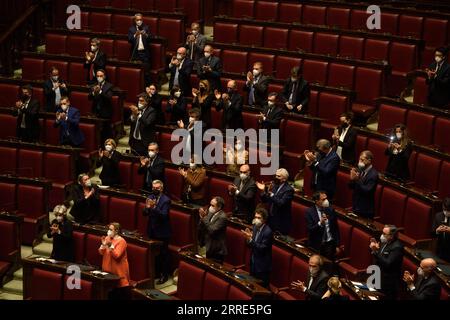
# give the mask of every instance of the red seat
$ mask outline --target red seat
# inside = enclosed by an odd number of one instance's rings
[[[84,51],[88,51],[89,43],[89,37],[85,36],[68,35],[66,45],[66,53],[72,56],[77,56],[84,57]]]
[[[40,106],[44,106],[45,104],[44,92],[43,88],[39,88],[33,88],[33,92],[34,98],[38,100],[40,104]],[[41,125],[43,120],[43,119],[39,119],[40,123]]]
[[[232,10],[232,16],[236,18],[254,17],[254,1],[252,0],[235,0],[233,1]]]
[[[133,163],[129,161],[120,161],[119,164],[120,181],[123,186],[127,189],[133,189],[132,186],[132,173]],[[139,186],[142,187],[142,184]]]
[[[186,14],[187,21],[186,22],[187,24],[191,24],[193,22],[197,22],[203,19],[203,4],[201,1],[195,0],[178,0],[177,4],[180,11]]]
[[[294,3],[290,3],[281,2],[279,5],[278,20],[281,22],[291,23],[294,22],[300,22],[301,18],[302,4]]]
[[[350,174],[346,172],[342,171],[338,171],[336,178],[336,187],[335,200],[334,204],[342,208],[350,208],[352,205],[352,191],[348,186],[348,185],[350,181]]]
[[[392,67],[392,71],[389,79],[388,94],[394,96],[399,95],[404,90],[407,85],[407,73],[417,68],[418,64],[416,52],[418,51],[416,45],[402,43],[393,41],[391,44],[389,62]]]
[[[103,13],[95,12],[91,12],[89,21],[90,29],[94,32],[110,32],[111,30],[111,20],[112,14]]]
[[[256,2],[255,11],[255,18],[258,20],[262,20],[277,21],[278,15],[278,10],[279,4],[278,2],[264,1],[258,1]]]
[[[85,116],[92,113],[92,103],[88,98],[88,93],[86,92],[74,91],[71,94],[70,98],[71,102],[71,105],[76,108],[80,111],[80,115]]]
[[[32,150],[20,149],[18,155],[18,172],[20,176],[29,177],[43,177],[43,151],[38,151]]]
[[[274,69],[274,63],[275,55],[266,54],[262,53],[250,52],[248,56],[248,65],[252,67],[255,62],[261,62],[263,65],[264,73],[271,75]]]
[[[330,63],[329,65],[327,85],[334,87],[343,87],[349,89],[353,89],[355,73],[355,66],[335,63]]]
[[[314,53],[334,56],[337,55],[338,51],[338,47],[339,35],[335,34],[323,33],[317,32],[315,33],[314,44]]]
[[[177,169],[171,168],[165,168],[166,190],[166,192],[172,200],[181,200],[184,183],[184,180]]]
[[[44,176],[49,180],[53,181],[52,191],[49,195],[49,199],[50,207],[53,207],[58,204],[63,202],[65,198],[65,187],[72,183],[74,179],[74,172],[72,166],[72,157],[68,154],[64,154],[58,153],[46,152],[44,159]],[[56,171],[55,168],[59,168]]]
[[[0,107],[13,107],[18,97],[17,98],[19,87],[20,86],[10,84],[0,83]],[[2,126],[5,123],[2,118],[1,124],[2,122]],[[2,114],[1,116],[6,116],[6,114]]]
[[[100,207],[101,219],[102,219],[101,221],[105,222],[110,221],[109,216],[109,196],[101,194],[99,197]]]
[[[364,45],[364,41],[365,39],[361,37],[345,36],[341,36],[339,42],[339,56],[343,57],[347,57],[355,59],[362,59],[363,55]]]
[[[85,255],[85,240],[86,234],[83,232],[77,231],[73,231],[72,236],[74,244],[74,254],[75,262],[78,263],[83,263],[83,262]]]
[[[395,125],[400,124],[406,124],[406,116],[407,110],[403,108],[394,106],[387,104],[383,103],[379,105],[379,113],[378,132],[386,134],[391,132]]]
[[[399,22],[399,14],[393,13],[389,13],[381,11],[381,20],[382,24],[380,30],[373,30],[382,33],[389,33],[395,36],[398,32]]]
[[[171,141],[172,134],[168,133],[161,133],[159,136],[159,142],[158,140],[159,148],[159,152],[162,157],[167,160],[171,159],[171,153],[174,146],[178,144],[181,137],[177,137],[180,139],[176,141]]]
[[[170,51],[176,51],[179,45],[184,42],[183,36],[184,34],[183,29],[184,27],[182,21],[178,19],[161,18],[159,22],[159,36],[166,38],[168,40],[168,44],[167,49]]]
[[[367,150],[367,143],[368,139],[366,136],[358,135],[357,134],[356,143],[356,148],[355,146],[356,152],[356,154],[359,158],[360,153],[365,150]]]
[[[222,197],[225,201],[225,206],[223,210],[226,212],[231,212],[233,207],[233,202],[228,193],[228,186],[231,182],[227,180],[220,179],[215,177],[212,177],[209,181],[209,198],[213,197],[218,196]]]
[[[408,133],[411,139],[412,139],[418,144],[427,145],[431,145],[433,137],[434,125],[436,117],[434,115],[428,114],[413,110],[410,110],[407,115],[406,120],[406,125],[408,128]]]
[[[366,117],[370,116],[375,110],[374,106],[373,108],[374,99],[382,95],[383,93],[383,74],[381,70],[378,70],[361,67],[358,67],[356,73],[355,85],[355,89],[354,89],[357,93],[356,101],[353,103],[352,110],[355,114],[359,116]]]
[[[332,93],[325,92],[321,92],[319,97],[318,110],[318,116],[328,122],[335,125],[339,124],[339,118],[341,114],[348,110],[348,97]]]
[[[151,69],[154,70],[158,70],[164,68],[165,51],[165,47],[161,44],[155,43],[151,43],[150,46],[150,55],[152,58],[151,62],[152,60]]]
[[[423,33],[423,39],[425,42],[427,47],[431,47],[433,50],[438,47],[439,47],[448,43],[447,35],[447,31],[449,26],[448,19],[439,19],[431,18],[427,17],[424,22]]]
[[[227,50],[223,50],[222,57],[223,63],[223,67],[224,71],[234,73],[239,73],[239,74],[246,71],[244,70],[247,70],[247,52]]]
[[[289,235],[295,239],[303,239],[307,237],[307,233],[305,213],[308,208],[309,207],[305,205],[297,202],[293,202],[292,205],[291,215],[292,217],[291,231],[290,231]]]
[[[16,222],[3,220],[0,220],[0,240],[2,244],[0,248],[0,261],[7,262],[12,262],[12,258],[19,253],[20,247],[20,241],[18,237],[17,230],[16,226],[17,226]],[[0,277],[3,277],[3,274],[0,270]],[[4,184],[2,183],[0,186]]]
[[[145,0],[131,0],[131,5],[130,3],[131,8],[146,11],[150,11],[154,9],[154,3],[153,1]]]
[[[116,40],[115,43],[115,57],[120,61],[128,61],[130,58],[130,44],[125,40]]]
[[[80,154],[82,155],[87,152],[90,153],[95,152],[98,150],[98,146],[99,146],[97,133],[96,126],[93,124],[81,123],[79,125],[80,129],[83,133],[85,138],[84,142],[81,146],[86,150]]]
[[[414,181],[417,186],[425,189],[431,191],[436,191],[438,187],[439,175],[442,161],[440,159],[421,153],[419,153],[417,157],[416,168],[414,176]],[[426,168],[426,170],[423,169]]]
[[[312,130],[312,125],[310,124],[297,121],[287,120],[285,128],[285,148],[282,159],[283,165],[288,171],[292,177],[299,171],[300,167],[300,156],[303,154],[304,150],[309,149],[311,143],[313,131]],[[299,140],[298,137],[305,137]]]
[[[450,153],[450,141],[448,138],[450,135],[450,120],[442,117],[437,117],[436,120],[434,128],[434,133],[433,144],[439,147],[439,149],[443,151],[443,152]]]
[[[361,10],[353,9],[350,16],[350,29],[355,30],[362,30],[366,31],[367,29],[367,21],[370,15],[370,14],[365,11],[367,10]]]
[[[207,272],[205,277],[202,300],[224,300],[227,298],[230,285],[230,283],[228,283],[224,280]]]
[[[442,161],[441,169],[439,177],[439,186],[438,188],[439,192],[439,196],[442,198],[450,196],[450,162],[446,161]]]
[[[365,45],[364,56],[364,60],[377,61],[388,61],[389,53],[389,47],[390,41],[371,39],[366,39]]]
[[[101,46],[101,50],[105,53],[107,57],[114,57],[114,41],[115,40],[111,39],[100,38]]]
[[[102,264],[102,257],[98,251],[98,249],[101,243],[101,236],[92,234],[86,234],[85,245],[85,263],[91,265],[101,268]]]
[[[428,86],[426,83],[426,78],[424,77],[419,76],[414,79],[414,92],[413,103],[415,104],[426,105],[428,104],[427,100],[428,92]]]
[[[228,295],[227,300],[251,300],[251,296],[250,296],[237,287],[233,285],[230,285],[229,291]]]
[[[303,76],[308,82],[322,84],[322,85],[326,83],[328,68],[328,63],[324,61],[312,60],[304,60],[303,63]]]
[[[41,269],[37,268],[33,268],[31,276],[31,288],[30,292],[32,300],[62,300],[62,295],[63,289],[62,274]],[[45,288],[45,290],[42,289]]]
[[[203,285],[205,277],[205,271],[184,261],[180,261],[178,272],[177,297],[182,300],[200,300],[203,296]]]
[[[138,190],[142,189],[144,181],[144,175],[140,175],[138,172],[139,166],[140,168],[140,163],[134,163],[132,167],[131,176],[131,181],[132,185],[131,189],[134,190],[138,191]]]
[[[238,267],[241,269],[243,269],[245,265],[248,269],[248,262],[246,258],[248,249],[247,248],[247,243],[245,235],[239,229],[232,227],[228,226],[226,230],[226,245],[228,250],[227,254],[225,258],[225,263],[232,267]]]
[[[110,0],[91,0],[90,3],[91,6],[96,7],[105,7],[110,5]]]
[[[154,8],[156,11],[167,12],[171,12],[176,6],[177,0],[154,0]]]
[[[238,41],[237,35],[238,29],[238,24],[234,23],[215,22],[214,25],[214,40],[215,42],[224,43],[237,43]]]
[[[42,80],[45,78],[44,63],[44,59],[28,58],[26,57],[22,59],[22,79],[27,80]]]
[[[62,54],[66,53],[66,42],[67,36],[65,35],[46,33],[45,36],[45,47],[46,53],[53,54]]]
[[[346,257],[350,255],[351,240],[353,226],[350,224],[340,219],[337,220],[339,230],[340,242],[340,248],[343,249],[343,257]]]
[[[349,260],[344,262],[340,262],[339,266],[345,277],[353,280],[358,279],[361,274],[364,276],[367,274],[365,272],[367,267],[371,264],[371,256],[368,245],[370,242],[371,235],[358,228],[353,227],[352,231],[351,242],[349,250]]]
[[[68,81],[73,85],[85,85],[86,83],[86,72],[84,68],[82,63],[78,63],[72,62],[69,66],[69,76]]]
[[[259,114],[252,112],[248,112],[244,111],[243,113],[242,111],[243,123],[243,128],[246,129],[252,128],[254,129],[258,129],[259,125]]]
[[[55,120],[53,119],[46,119],[44,125],[44,135],[45,137],[44,142],[48,144],[57,145],[61,144],[60,143],[59,131],[60,129],[54,127]]]
[[[63,294],[63,300],[82,300],[84,301],[89,300],[93,300],[93,284],[91,281],[83,280],[85,279],[80,279],[80,287],[81,288],[77,289],[70,290],[67,285],[64,285]],[[68,276],[64,276],[64,283],[66,283],[70,281]]]
[[[114,33],[118,34],[122,34],[124,35],[128,33],[128,31],[129,27],[133,24],[132,17],[127,15],[114,14],[112,17],[111,24],[111,28]]]
[[[401,36],[409,36],[413,38],[420,39],[422,38],[423,24],[424,17],[416,16],[401,15],[399,19],[399,30],[398,34]]]
[[[292,254],[284,250],[277,246],[272,245],[272,269],[270,283],[270,287],[272,291],[275,289],[289,286],[290,282],[290,278],[289,277],[290,273],[290,269],[292,258]]]
[[[304,5],[303,7],[302,22],[303,24],[320,25],[325,25],[326,23],[325,19],[326,17],[326,11],[327,7],[323,6]]]
[[[281,49],[285,49],[287,48],[288,38],[288,34],[289,30],[281,28],[278,28],[266,27],[264,33],[264,47],[267,48]]]
[[[422,240],[430,238],[430,234],[432,219],[432,212],[431,207],[427,204],[423,202],[410,197],[407,202],[405,213],[404,222],[404,229],[401,234],[400,239],[404,241],[409,245],[414,246],[417,240]]]
[[[135,230],[136,220],[136,201],[122,198],[110,197],[109,206],[109,220],[112,222],[119,222],[123,229],[130,230]]]
[[[114,8],[123,9],[129,9],[130,7],[130,0],[111,0],[110,2],[110,6]]]
[[[149,269],[150,271],[149,260],[149,256],[150,252],[148,247],[136,245],[137,244],[127,243],[127,256],[129,264],[130,278],[134,281],[141,281],[150,278]]]
[[[367,146],[367,150],[369,150],[373,153],[374,157],[373,161],[373,165],[378,172],[384,172],[386,168],[387,164],[388,157],[386,156],[385,155],[385,151],[387,147],[387,142],[379,140],[374,138],[370,138],[368,141]]]
[[[300,259],[299,257],[293,256],[290,269],[289,282],[290,283],[294,281],[306,281],[309,270],[309,266],[307,261]],[[305,300],[306,297],[304,293],[300,292],[297,290],[288,289],[288,290],[279,292],[278,297],[282,300]]]
[[[347,8],[329,7],[327,11],[327,25],[334,27],[337,27],[343,29],[349,29],[350,23],[350,10],[351,9]]]
[[[189,246],[194,244],[193,231],[192,233],[193,219],[194,219],[192,215],[188,213],[172,209],[169,213],[171,229],[175,231],[172,235],[170,241],[169,247],[175,251],[183,247]]]
[[[15,210],[16,208],[16,185],[17,184],[0,182],[0,210]]]
[[[297,51],[301,50],[307,52],[312,52],[313,48],[313,40],[314,32],[308,31],[295,30],[291,30],[290,32],[288,45],[288,49],[291,51]]]
[[[240,25],[239,32],[239,43],[242,45],[261,47],[263,43],[263,27],[261,26],[249,25]]]
[[[383,189],[380,200],[379,215],[380,213],[380,222],[384,224],[391,224],[395,225],[399,227],[403,226],[403,221],[407,196],[403,193],[396,190],[392,188],[385,186]]]
[[[17,205],[18,213],[25,215],[24,222],[22,225],[22,244],[28,245],[32,245],[35,239],[41,237],[44,231],[45,219],[48,219],[48,210],[46,198],[43,187],[27,185],[19,185],[17,192]]]
[[[16,130],[17,118],[11,115],[4,114],[0,114],[0,123],[2,123],[2,125],[0,128],[0,138],[4,139],[15,138],[17,137],[16,132]]]
[[[106,72],[106,77],[108,81],[109,82],[114,84],[116,81],[117,67],[115,66],[106,66],[105,70]]]
[[[127,91],[127,96],[126,101],[131,102],[135,102],[138,96],[141,92],[143,84],[143,74],[142,69],[122,67],[119,66],[117,78],[118,76],[117,86],[126,91]]]
[[[294,67],[300,67],[301,65],[301,58],[297,58],[278,55],[277,55],[275,59],[276,59],[276,66],[275,71],[276,71],[275,75],[274,75],[276,79],[287,79],[291,74],[291,69]]]
[[[59,76],[63,79],[65,80],[68,79],[68,66],[69,66],[68,62],[55,60],[47,60],[45,64],[45,73],[49,75],[52,67],[56,67],[59,71]]]
[[[6,174],[8,173],[13,174],[16,172],[17,164],[17,149],[8,147],[0,147],[0,164],[1,172],[2,174]],[[0,117],[0,121],[2,120]]]

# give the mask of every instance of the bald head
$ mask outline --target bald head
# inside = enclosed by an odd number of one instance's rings
[[[242,165],[241,164],[240,170],[240,174],[245,174],[249,175],[250,173],[250,166],[246,164]]]
[[[234,90],[236,87],[236,81],[234,80],[229,80],[227,83],[227,88],[232,89]]]
[[[437,265],[436,261],[432,258],[426,258],[421,261],[420,266],[421,267],[423,271],[425,276],[429,276],[435,269],[437,266]]]

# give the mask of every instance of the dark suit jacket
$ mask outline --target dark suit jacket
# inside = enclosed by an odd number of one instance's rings
[[[99,176],[101,180],[103,185],[110,186],[116,186],[120,184],[120,178],[119,163],[121,159],[121,155],[119,151],[114,150],[110,158],[104,156],[101,161],[102,163],[102,170]]]
[[[339,139],[335,144],[337,148],[338,146],[342,147],[342,160],[350,164],[354,164],[356,160],[356,141],[357,133],[356,129],[352,126],[351,125],[348,129],[343,141],[339,141]],[[341,134],[343,130],[342,127],[338,127],[339,134]]]
[[[63,222],[59,223],[55,218],[51,223],[50,226],[54,224],[58,224],[61,234],[56,234],[52,235],[50,229],[47,233],[47,238],[53,238],[53,249],[51,254],[51,258],[61,261],[67,261],[71,262],[74,261],[74,247],[72,235],[73,230],[73,226],[71,221],[66,218]]]
[[[203,101],[201,104],[198,99],[194,99],[192,104],[193,108],[199,108],[201,111],[201,119],[205,124],[206,128],[209,128],[211,125],[211,108],[213,104],[215,98],[213,94],[211,92]]]
[[[243,106],[243,99],[241,95],[236,92],[231,94],[229,102],[231,103],[227,106],[222,99],[216,101],[216,110],[218,111],[223,110],[222,119],[222,129],[235,129],[242,128],[243,126],[242,110]]]
[[[156,137],[157,111],[152,107],[145,108],[139,121],[139,130],[142,142],[145,148],[147,147],[149,143],[156,141]],[[131,120],[130,133],[130,146],[135,140],[133,134],[136,127],[137,119]]]
[[[334,150],[331,150],[328,155],[323,156],[318,158],[316,163],[311,164],[310,168],[313,172],[313,177],[311,182],[311,186],[313,190],[321,191],[325,191],[330,201],[333,199],[336,188],[336,178],[340,163],[340,159]],[[317,185],[315,182],[317,176]]]
[[[67,111],[67,120],[55,121],[54,127],[60,127],[60,143],[63,144],[67,137],[73,146],[77,146],[81,145],[84,141],[84,136],[82,132],[79,127],[80,114],[79,110],[71,106]],[[56,111],[62,113],[63,111],[61,108]]]
[[[304,114],[308,114],[308,109],[310,94],[310,88],[308,82],[302,78],[300,78],[296,81],[298,82],[297,88],[293,97],[292,105],[294,106],[293,112]],[[282,93],[282,98],[284,103],[288,101],[294,84],[291,80],[291,78],[288,78],[285,83]],[[303,106],[300,112],[295,108],[300,104]]]
[[[261,228],[260,232],[256,240],[256,236],[258,231],[256,226],[253,226],[253,231],[252,239],[247,243],[252,248],[250,262],[250,267],[251,273],[261,273],[270,272],[272,267],[272,231],[268,225],[264,224]]]
[[[439,281],[435,275],[431,275],[431,276],[425,279],[424,277],[418,277],[415,283],[415,290],[408,290],[409,295],[409,299],[416,300],[440,300],[441,286]]]
[[[138,170],[138,174],[140,174],[144,175],[144,179],[143,188],[145,190],[152,190],[152,181],[155,180],[161,180],[163,183],[165,180],[165,176],[164,172],[165,164],[164,159],[159,155],[157,155],[153,161],[153,164],[151,161],[148,167],[140,167]]]
[[[311,284],[310,288],[305,291],[306,296],[306,300],[321,300],[322,296],[325,294],[328,289],[327,284],[329,277],[329,276],[323,269],[313,280],[312,284]],[[311,275],[308,271],[308,275],[305,284],[306,288],[308,286],[311,276]]]
[[[286,236],[289,232],[291,224],[291,207],[294,194],[294,190],[288,183],[284,183],[281,187],[281,189],[277,192],[279,185],[274,185],[271,191],[275,194],[272,196],[266,192],[261,195],[261,198],[264,203],[270,203],[269,216],[269,224],[273,232],[277,231]]]
[[[268,116],[267,115],[268,110],[269,112],[269,107],[267,103],[266,103],[263,108],[263,114],[266,115],[266,120],[261,121],[261,128],[264,129],[280,129],[280,127],[281,121],[283,117],[283,109],[277,106],[277,105],[273,106]]]
[[[221,255],[225,256],[227,254],[226,239],[227,216],[225,212],[222,210],[217,213],[217,215],[212,222],[211,220],[214,214],[208,213],[204,218],[200,219],[199,225],[200,237],[201,240],[200,243],[206,245],[206,255]]]
[[[96,77],[95,75],[97,71],[101,69],[105,70],[106,66],[106,62],[107,58],[105,53],[100,50],[98,50],[98,52],[94,60],[88,63],[84,62],[84,68],[87,69],[87,80],[89,84],[96,83]],[[93,75],[90,74],[90,69],[92,64],[94,65],[93,68]]]
[[[171,115],[170,123],[175,124],[180,120],[184,120],[182,121],[186,124],[188,122],[188,118],[187,107],[186,99],[183,97],[176,98],[171,96],[169,99],[176,99],[176,103],[172,106],[169,104],[167,104],[165,112],[172,114]]]
[[[128,41],[131,45],[130,50],[131,50],[130,57],[134,59],[136,59],[138,50],[138,38],[134,36],[137,30],[137,25],[133,25],[129,28],[128,33]],[[142,41],[144,48],[144,52],[147,59],[151,58],[150,57],[150,40],[152,36],[149,30],[149,26],[144,24],[143,24],[139,27],[141,31],[145,31],[145,35],[141,35],[142,37]],[[132,57],[133,53],[134,51],[134,57],[133,55]]]
[[[26,109],[22,110],[15,109],[14,114],[17,118],[16,127],[17,125],[17,136],[21,138],[25,138],[20,136],[20,130],[23,117],[25,117],[25,125],[27,129],[28,135],[28,140],[35,141],[39,140],[40,127],[39,122],[39,116],[40,104],[38,100],[31,98]]]
[[[250,90],[252,85],[253,85],[254,89],[254,96],[255,100],[254,105],[257,106],[262,107],[267,100],[268,94],[268,87],[272,79],[270,76],[264,75],[260,75],[259,78],[258,82],[256,84],[245,85],[243,89],[249,93],[250,95]]]
[[[324,224],[323,226],[319,225],[319,216],[316,205],[308,208],[305,215],[307,229],[308,231],[308,246],[313,248],[320,251],[320,248],[324,234],[326,231],[326,227]],[[325,208],[324,212],[328,217],[329,226],[331,235],[337,246],[339,245],[340,240],[336,214],[332,208]]]
[[[197,36],[193,46],[193,54],[192,58],[194,61],[198,61],[201,57],[204,57],[204,48],[206,44],[206,39],[205,35],[199,33]],[[186,38],[185,48],[187,49],[187,52],[186,57],[191,57],[191,46],[187,40]]]
[[[155,208],[144,208],[143,215],[149,217],[147,230],[149,238],[160,239],[168,239],[171,235],[171,229],[169,216],[169,212],[171,201],[169,197],[164,194],[161,194]],[[157,199],[153,194],[148,197],[151,199]]]
[[[377,253],[372,253],[375,259],[375,264],[380,267],[381,275],[381,291],[397,292],[397,290],[400,284],[401,276],[401,271],[403,259],[403,244],[398,240],[394,240],[386,245],[383,250],[383,244],[380,244],[380,249]]]
[[[445,216],[443,212],[439,212],[435,215],[431,232],[433,238],[437,238],[437,254],[440,258],[450,262],[450,233],[442,233],[436,234],[436,229],[441,225],[445,224]],[[448,217],[446,225],[450,227],[450,217]]]
[[[186,96],[191,96],[192,90],[190,81],[192,80],[190,78],[194,64],[194,62],[186,56],[180,69],[179,70],[179,74],[178,79],[180,88],[183,96],[188,97]],[[176,66],[169,67],[169,71],[171,75],[169,83],[169,92],[173,87],[173,85],[176,72]]]
[[[43,86],[45,98],[45,111],[50,112],[55,112],[58,106],[55,105],[55,101],[56,97],[55,91],[53,89],[54,85],[51,79],[48,79],[44,82]],[[68,96],[68,92],[67,85],[65,81],[61,79],[57,79],[60,84],[66,84],[66,88],[59,87],[61,96]]]
[[[395,155],[390,148],[386,148],[385,155],[389,156],[388,163],[386,168],[385,175],[404,181],[408,181],[410,177],[409,164],[409,159],[412,152],[412,143],[408,143],[405,148]]]
[[[78,184],[73,186],[69,200],[73,200],[74,203],[70,213],[75,219],[75,221],[81,224],[92,223],[97,223],[101,221],[100,210],[99,192],[96,186],[91,187],[95,190],[93,195],[87,199],[85,199],[84,192],[82,186]]]
[[[435,78],[431,79],[427,79],[428,89],[428,101],[429,105],[434,107],[447,109],[450,102],[450,66],[446,60],[436,74]],[[430,70],[436,70],[436,62],[432,62],[429,67]]]
[[[352,201],[352,209],[354,213],[359,215],[363,217],[373,218],[375,213],[375,194],[377,186],[378,180],[378,173],[373,166],[368,172],[365,177],[356,181],[350,181],[349,186],[353,190]]]
[[[246,218],[249,223],[252,220],[254,212],[255,206],[256,187],[255,180],[250,176],[245,182],[241,190],[238,194],[234,195],[234,208],[233,212],[235,216],[236,215]],[[234,179],[233,184],[239,188],[240,184],[241,184],[241,180],[239,176]]]
[[[88,97],[89,100],[92,100],[92,111],[97,117],[107,119],[111,119],[113,111],[112,108],[113,85],[110,83],[105,81],[102,86],[100,94],[96,94],[91,90]]]
[[[197,73],[200,80],[208,80],[210,85],[210,89],[212,92],[216,89],[221,91],[221,82],[220,78],[222,74],[222,64],[221,60],[217,57],[211,55],[208,59],[203,56],[197,61]],[[211,72],[205,72],[202,66],[210,66],[212,70]]]
[[[150,99],[150,106],[154,108],[156,110],[157,114],[157,121],[156,123],[160,125],[164,125],[165,123],[165,119],[164,114],[162,110],[162,96],[158,93],[157,93],[151,97],[149,97]]]

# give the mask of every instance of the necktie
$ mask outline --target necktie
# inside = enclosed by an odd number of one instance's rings
[[[253,84],[250,89],[249,98],[248,102],[250,106],[254,105],[255,100],[254,93],[254,89]]]
[[[147,174],[146,181],[148,187],[151,187],[152,185],[152,177],[150,173],[150,168],[152,167],[154,160],[150,160],[150,162],[149,166],[147,170]]]
[[[239,188],[239,192],[240,190],[241,192],[244,185],[244,180],[241,180]]]
[[[140,119],[142,115],[141,116],[141,112],[137,117],[135,128],[133,134],[133,138],[137,140],[141,140],[141,136],[139,128],[140,126]]]
[[[308,282],[308,287],[306,288],[310,289],[314,279],[313,276],[310,276],[309,283]]]
[[[296,82],[294,83],[293,83],[290,96],[289,97],[289,103],[295,105],[295,96],[296,96],[295,94],[297,86],[297,82]]]
[[[179,86],[179,70],[180,64],[177,68],[176,66],[176,69],[174,77],[174,81],[173,85],[175,86]]]
[[[138,50],[144,50],[144,45],[142,39],[142,35],[139,35],[138,38],[139,38],[138,43]]]

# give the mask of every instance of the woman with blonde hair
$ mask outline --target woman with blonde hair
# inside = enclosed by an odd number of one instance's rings
[[[206,124],[206,128],[210,128],[211,124],[211,109],[214,99],[214,94],[211,92],[209,80],[201,80],[199,83],[199,89],[194,88],[192,89],[193,101],[192,106],[201,110],[201,115],[200,119]]]
[[[385,151],[385,155],[389,157],[387,166],[385,171],[385,175],[392,178],[397,179],[401,181],[405,181],[409,180],[410,176],[409,165],[409,160],[412,150],[412,143],[408,136],[407,129],[405,125],[401,124],[397,124],[393,129],[393,131],[390,137],[390,142],[388,146]]]
[[[349,297],[345,295],[341,295],[341,291],[342,285],[338,277],[332,277],[328,280],[327,284],[328,288],[327,292],[323,295],[322,299],[324,300],[333,301],[344,301],[349,300]]]

